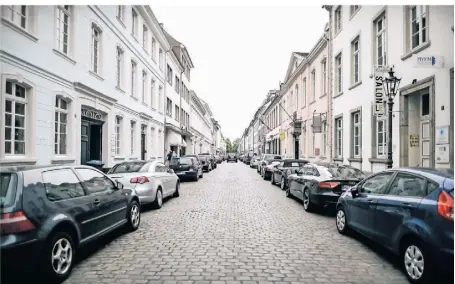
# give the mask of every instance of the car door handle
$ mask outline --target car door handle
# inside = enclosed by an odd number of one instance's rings
[[[95,199],[94,204],[96,206],[98,206],[100,204],[100,200],[99,199]]]
[[[371,204],[375,201],[371,199],[370,199],[366,201]]]
[[[402,202],[403,207],[408,208],[413,208],[413,205],[409,203],[405,203],[407,202],[403,203]]]

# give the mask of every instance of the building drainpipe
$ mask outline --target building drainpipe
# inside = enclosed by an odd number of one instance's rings
[[[163,108],[164,122],[163,133],[164,133],[163,137],[164,139],[163,143],[164,153],[163,158],[165,163],[167,161],[166,144],[165,142],[166,138],[166,132],[167,134],[166,127],[166,118],[167,114],[166,113],[167,93],[166,91],[167,87],[167,54],[170,50],[171,49],[167,50],[166,50],[164,54],[164,86],[163,91],[164,95],[163,102]]]
[[[179,88],[181,87],[179,86],[178,85],[180,98],[180,102],[179,115],[178,113],[179,119],[179,124],[181,132],[183,131],[182,125],[182,112],[183,114],[182,105],[182,96],[183,88]],[[183,138],[182,132],[181,134],[181,143],[179,151],[179,156],[182,156]],[[184,71],[181,71],[180,74],[180,84],[182,85],[183,83],[182,79],[182,75]]]
[[[322,7],[329,12],[329,26],[327,44],[328,58],[327,63],[328,73],[327,71],[328,76],[327,80],[328,94],[327,102],[328,106],[327,117],[327,124],[326,122],[327,127],[326,131],[329,131],[327,132],[329,150],[328,161],[332,163],[334,155],[333,142],[333,126],[332,128],[333,120],[332,121],[333,113],[333,102],[332,97],[333,99],[332,92],[333,88],[332,81],[333,76],[332,75],[333,70],[332,69],[332,27],[332,15],[331,11],[333,7],[326,5]]]

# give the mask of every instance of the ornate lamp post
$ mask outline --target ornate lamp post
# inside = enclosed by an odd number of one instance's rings
[[[388,113],[388,124],[387,139],[388,137],[387,143],[388,149],[387,168],[392,168],[393,163],[392,142],[392,114],[394,102],[394,99],[398,90],[401,79],[394,76],[393,68],[390,68],[389,75],[388,79],[387,77],[383,79],[383,85],[384,91],[387,97]]]

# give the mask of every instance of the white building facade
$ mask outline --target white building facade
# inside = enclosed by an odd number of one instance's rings
[[[199,98],[194,91],[190,91],[191,103],[191,108],[190,115],[191,117],[190,122],[191,142],[191,146],[188,150],[189,153],[199,154],[202,153],[212,153],[212,146],[213,142],[212,133],[212,126],[211,115],[206,107],[206,103]]]
[[[105,167],[111,167],[120,161],[164,157],[164,117],[165,104],[164,83],[164,51],[170,47],[152,11],[149,6],[2,6],[0,58],[1,88],[0,108],[2,112],[0,142],[0,164],[39,164],[84,163],[90,160],[101,160]]]
[[[453,28],[454,15],[453,6],[325,6],[330,11],[332,60],[333,132],[333,156],[335,161],[346,163],[366,171],[376,172],[386,168],[387,156],[387,115],[374,116],[374,109],[379,108],[375,101],[375,94],[383,92],[378,76],[389,76],[373,66],[393,67],[396,76],[401,79],[400,89],[394,100],[392,141],[393,155],[393,166],[453,167]],[[387,106],[383,106],[387,114]]]

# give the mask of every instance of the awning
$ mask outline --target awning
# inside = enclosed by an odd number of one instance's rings
[[[167,143],[171,146],[180,146],[182,143],[182,139],[181,135],[173,131],[169,131],[167,139]]]

